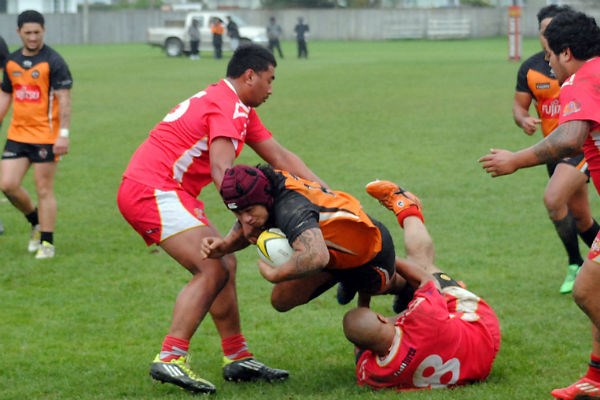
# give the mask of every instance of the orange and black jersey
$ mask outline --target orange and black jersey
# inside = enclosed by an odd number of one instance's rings
[[[380,230],[363,210],[359,200],[344,192],[328,190],[317,183],[299,178],[285,171],[273,170],[274,173],[267,173],[273,186],[274,201],[269,223],[281,229],[286,235],[291,244],[305,230],[320,227],[330,253],[330,261],[327,268],[334,269],[344,269],[357,267],[369,263],[382,249],[382,238]]]
[[[31,56],[24,56],[21,49],[10,54],[5,67],[1,88],[3,92],[12,94],[13,104],[13,116],[8,131],[8,139],[20,142],[34,144],[51,144],[55,142],[60,127],[58,98],[54,94],[55,90],[71,88],[73,83],[70,71],[65,61],[58,53],[45,44],[38,54]]]
[[[542,121],[541,128],[544,136],[550,134],[558,125],[558,119],[560,112],[560,104],[558,99],[560,91],[560,86],[549,65],[545,58],[544,52],[540,52],[535,54],[523,62],[519,69],[517,77],[516,91],[529,93],[535,100],[535,106],[539,117]]]

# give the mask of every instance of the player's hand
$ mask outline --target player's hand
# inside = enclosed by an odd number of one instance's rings
[[[491,149],[490,153],[480,158],[478,161],[481,165],[483,169],[493,177],[512,174],[518,169],[515,166],[513,160],[514,153],[508,150],[496,149]]]
[[[221,246],[225,243],[223,239],[219,237],[207,237],[202,240],[200,248],[200,254],[203,259],[210,258],[219,258],[224,256],[226,254],[221,250]]]
[[[263,278],[270,282],[275,283],[280,282],[277,278],[278,271],[278,267],[274,267],[270,265],[261,259],[258,259],[258,265],[259,271]]]
[[[529,116],[531,117],[524,118],[522,121],[521,126],[523,130],[527,135],[531,135],[536,132],[538,125],[540,125],[542,121],[538,118],[536,118]]]
[[[53,146],[53,151],[55,155],[61,156],[67,154],[69,149],[69,138],[67,137],[61,137],[59,136]]]

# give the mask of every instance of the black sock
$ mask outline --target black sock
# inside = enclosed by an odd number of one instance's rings
[[[583,260],[580,254],[576,225],[575,220],[572,214],[568,212],[567,216],[562,219],[557,221],[553,221],[556,231],[564,246],[568,254],[569,264],[582,265]]]
[[[584,242],[590,248],[595,238],[600,230],[600,225],[596,222],[598,221],[594,220],[592,225],[589,229],[584,232],[580,232],[579,235]]]
[[[51,244],[53,244],[53,232],[40,232],[41,234],[40,242],[47,242]]]
[[[38,212],[37,208],[32,212],[30,213],[25,215],[25,216],[28,221],[32,226],[33,227],[39,224],[38,216]]]

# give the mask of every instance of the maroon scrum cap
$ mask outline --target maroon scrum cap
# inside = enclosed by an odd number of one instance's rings
[[[264,173],[258,168],[245,165],[236,165],[226,170],[221,184],[220,193],[226,206],[232,211],[242,210],[252,205],[260,204],[269,208],[272,206],[273,198],[269,192],[271,185]]]

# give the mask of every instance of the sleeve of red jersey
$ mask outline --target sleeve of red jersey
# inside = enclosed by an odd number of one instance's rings
[[[593,99],[592,93],[596,92],[586,85],[579,84],[577,85],[566,85],[561,88],[560,97],[561,112],[559,118],[559,124],[560,124],[570,121],[577,121],[586,120],[600,123],[600,115],[597,111],[598,99]]]
[[[246,137],[246,142],[261,142],[268,139],[272,137],[272,135],[263,124],[255,110],[252,108],[249,114],[247,130]]]

